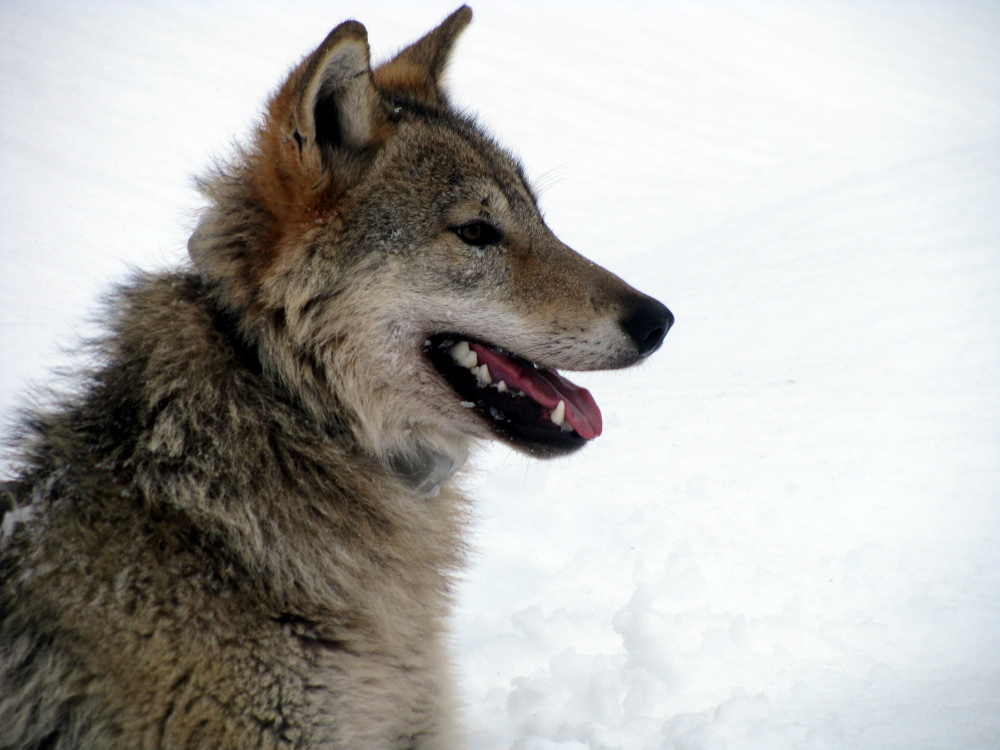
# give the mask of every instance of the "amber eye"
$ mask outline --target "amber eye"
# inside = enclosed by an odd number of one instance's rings
[[[475,246],[484,246],[496,244],[502,239],[502,233],[497,228],[486,222],[482,221],[475,221],[468,224],[455,228],[454,230],[458,237],[468,244]]]

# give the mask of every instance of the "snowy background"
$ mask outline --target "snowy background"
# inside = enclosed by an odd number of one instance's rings
[[[473,2],[476,16],[458,48],[450,76],[452,95],[516,150],[539,185],[548,222],[564,241],[669,305],[678,318],[661,351],[640,370],[575,377],[592,390],[605,414],[605,434],[582,453],[550,464],[528,461],[500,448],[484,454],[469,487],[479,499],[475,557],[462,587],[454,638],[472,748],[712,750],[736,748],[987,749],[1000,747],[1000,4],[955,2],[575,3]],[[99,295],[132,266],[151,268],[179,262],[200,201],[189,180],[243,137],[281,75],[344,17],[366,23],[376,57],[383,57],[435,25],[457,2],[1,2],[0,13],[0,407],[7,416],[89,328]]]

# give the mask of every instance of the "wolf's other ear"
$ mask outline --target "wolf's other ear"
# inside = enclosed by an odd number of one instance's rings
[[[373,75],[379,88],[411,98],[424,103],[443,104],[447,101],[441,86],[441,78],[457,38],[472,19],[472,10],[467,6],[463,5],[450,15],[436,28],[400,52],[391,60],[377,67]]]

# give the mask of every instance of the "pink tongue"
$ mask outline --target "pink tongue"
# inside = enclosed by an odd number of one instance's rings
[[[487,364],[493,384],[503,380],[511,392],[521,391],[551,412],[557,407],[560,400],[565,401],[565,418],[578,434],[587,439],[594,439],[602,433],[602,418],[599,408],[589,391],[572,383],[554,371],[543,368],[527,368],[518,363],[477,344],[469,343],[470,349],[476,353],[479,364]]]

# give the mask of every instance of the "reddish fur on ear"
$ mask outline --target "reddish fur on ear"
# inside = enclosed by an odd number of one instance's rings
[[[403,95],[425,103],[444,104],[446,100],[441,85],[441,78],[457,38],[472,19],[472,10],[467,6],[463,5],[450,15],[437,27],[419,40],[398,53],[396,57],[376,68],[373,74],[376,85],[381,89]]]
[[[373,154],[390,136],[394,128],[372,80],[366,27],[354,20],[337,25],[315,51],[303,58],[269,100],[253,144],[233,166],[233,181],[221,180],[204,189],[213,192],[233,190],[240,200],[216,200],[221,204],[236,207],[238,216],[207,211],[188,245],[197,266],[209,276],[233,284],[230,294],[233,299],[243,299],[282,255],[308,243],[308,237],[338,215],[334,208],[348,188],[360,179]],[[216,239],[233,223],[243,226],[246,237],[221,247]]]
[[[287,209],[316,208],[316,203],[333,199],[356,180],[367,163],[367,156],[387,140],[392,130],[385,108],[372,82],[366,28],[356,21],[347,21],[335,28],[315,51],[304,59],[289,75],[284,84],[269,101],[265,120],[258,134],[258,152],[253,172],[259,176],[258,183],[267,204],[278,214]]]
[[[189,243],[190,254],[205,275],[228,284],[230,299],[247,305],[253,289],[281,257],[309,244],[309,237],[338,219],[339,205],[349,188],[360,180],[377,149],[396,131],[379,90],[397,93],[430,104],[442,105],[446,102],[439,83],[456,39],[472,18],[472,11],[464,5],[449,16],[439,26],[372,72],[366,27],[356,21],[347,21],[335,27],[314,52],[303,58],[269,100],[253,147],[243,152],[232,173],[234,181],[221,180],[205,188],[209,192],[232,191],[240,200],[217,200],[219,204],[230,206],[236,215],[206,212]],[[236,224],[244,228],[239,242],[218,243],[218,237],[233,235],[223,229]]]

